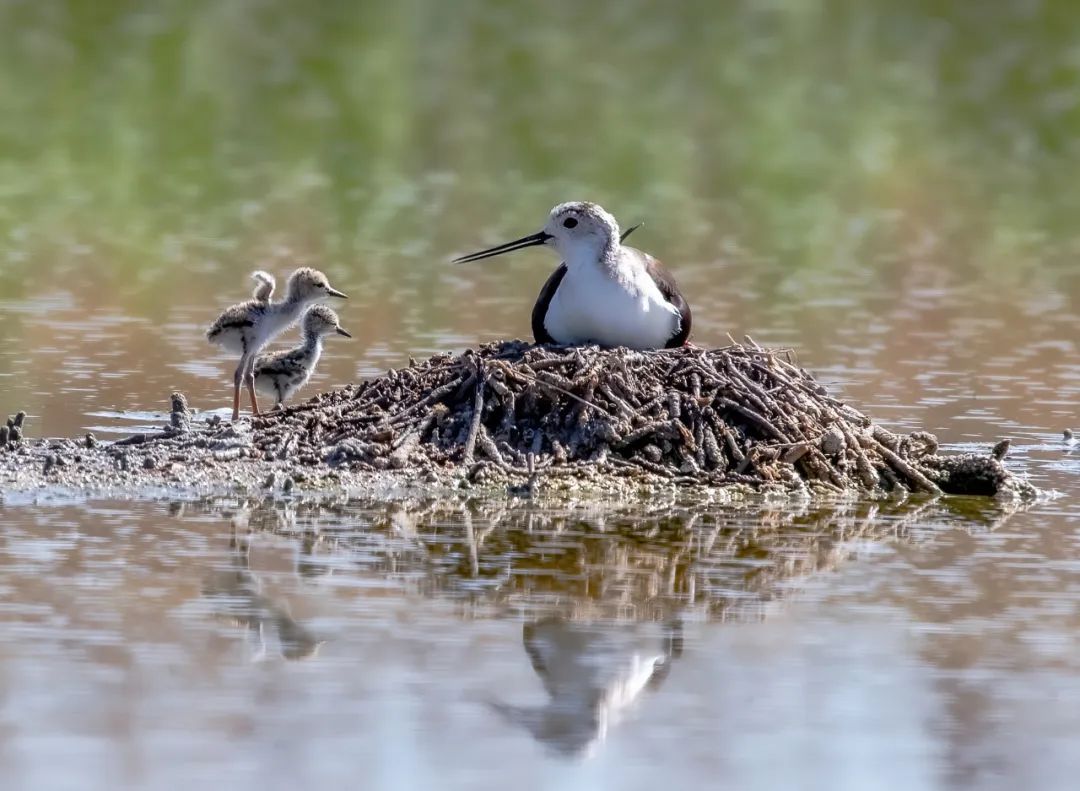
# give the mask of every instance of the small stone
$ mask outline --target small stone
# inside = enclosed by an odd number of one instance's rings
[[[185,398],[182,393],[174,392],[171,396],[171,401],[170,428],[178,433],[186,433],[190,428],[190,412]]]
[[[832,425],[822,434],[820,440],[820,449],[822,453],[828,456],[834,456],[843,452],[846,448],[846,439],[841,429],[835,425]]]
[[[263,483],[263,488],[268,489],[275,489],[277,482],[277,477],[276,473],[270,473],[267,477]]]
[[[84,444],[86,448],[91,449],[96,447],[98,443],[97,439],[93,433],[86,433],[84,440]]]
[[[286,476],[282,484],[282,491],[287,494],[292,492],[294,485],[294,478]]]
[[[1011,439],[1004,439],[994,445],[991,451],[991,456],[998,461],[1004,460],[1010,449],[1011,443]]]
[[[146,456],[143,460],[142,465],[143,469],[149,470],[153,470],[157,465],[156,460],[151,456]]]

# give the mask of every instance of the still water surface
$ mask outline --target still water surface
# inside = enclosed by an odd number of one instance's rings
[[[698,344],[724,344],[729,333],[791,348],[827,385],[892,428],[931,430],[953,449],[1013,439],[1009,464],[1060,497],[1020,510],[974,501],[733,507],[704,502],[573,503],[350,498],[323,508],[299,501],[115,502],[0,504],[0,775],[4,789],[229,788],[545,788],[1072,789],[1080,772],[1080,451],[1061,444],[1061,430],[1080,427],[1079,103],[1074,4],[1017,0],[992,4],[783,2],[718,4],[461,2],[337,3],[56,3],[0,3],[0,408],[28,410],[32,435],[121,432],[154,420],[175,388],[202,410],[226,406],[229,360],[208,349],[201,332],[221,307],[244,296],[255,265],[283,275],[299,260],[324,268],[351,299],[340,312],[355,341],[331,342],[311,390],[370,376],[419,356],[528,332],[528,307],[555,261],[536,251],[463,269],[448,266],[450,256],[537,230],[552,203],[578,197],[601,201],[625,224],[646,220],[634,242],[665,260],[692,299]]]
[[[651,788],[660,785],[750,788],[1070,788],[1079,766],[1075,746],[1080,707],[1080,586],[1076,585],[1080,519],[1055,502],[1019,514],[971,503],[766,509],[696,508],[664,503],[548,508],[528,503],[404,501],[388,504],[354,501],[321,510],[294,503],[93,504],[20,508],[4,513],[0,749],[7,788],[229,787],[502,788]]]

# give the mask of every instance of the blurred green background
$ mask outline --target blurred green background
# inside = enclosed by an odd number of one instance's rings
[[[451,256],[537,230],[553,203],[574,199],[597,200],[627,224],[646,221],[633,242],[664,259],[692,298],[697,341],[712,345],[746,332],[836,358],[829,343],[862,344],[844,331],[933,294],[957,294],[948,310],[1004,316],[998,339],[1020,332],[1043,307],[1008,316],[1021,295],[1044,301],[1057,316],[1080,315],[1080,185],[1080,6],[1065,0],[997,0],[991,3],[914,0],[745,0],[738,2],[411,0],[384,2],[262,0],[0,0],[0,341],[0,376],[16,384],[19,406],[34,406],[70,383],[57,372],[83,337],[88,390],[106,388],[96,370],[126,375],[98,398],[130,406],[159,400],[164,387],[188,388],[194,373],[216,389],[224,364],[198,368],[210,353],[200,332],[222,306],[245,296],[247,271],[259,265],[282,276],[298,261],[319,266],[354,297],[344,318],[360,340],[339,352],[356,366],[328,368],[336,382],[444,348],[528,333],[528,307],[556,260],[537,252],[454,269]],[[880,334],[901,338],[928,321],[916,311]],[[144,322],[110,335],[97,325],[115,320]],[[33,317],[49,313],[69,325],[67,336]],[[131,371],[154,380],[138,395]],[[128,366],[94,358],[106,347]]]
[[[975,2],[794,0],[677,3],[492,0],[305,3],[294,0],[4,0],[0,5],[0,212],[5,296],[17,295],[24,267],[59,266],[71,255],[90,257],[103,272],[125,272],[177,263],[247,266],[247,259],[284,234],[297,249],[379,271],[408,259],[429,260],[494,237],[501,228],[530,230],[554,201],[584,194],[648,225],[680,253],[702,256],[737,247],[785,267],[830,267],[841,243],[878,252],[912,244],[929,231],[977,250],[964,258],[983,272],[1031,266],[1028,248],[1050,235],[1070,244],[1048,263],[1066,266],[1072,254],[1079,193],[1075,174],[1080,126],[1080,7],[1064,0]]]

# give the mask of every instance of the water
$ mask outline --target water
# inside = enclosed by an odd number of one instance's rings
[[[185,787],[203,781],[239,788],[352,785],[413,788],[653,786],[664,779],[683,788],[706,779],[742,788],[794,786],[811,788],[1068,787],[1078,766],[1074,746],[1079,698],[1076,514],[1053,503],[1018,515],[988,504],[858,505],[770,510],[698,509],[667,503],[546,508],[535,504],[406,500],[388,504],[356,501],[325,509],[282,503],[93,504],[71,507],[20,508],[4,533],[2,756],[7,788]]]
[[[1080,427],[1077,138],[1076,11],[1069,3],[1010,0],[985,9],[925,2],[773,2],[665,9],[651,3],[404,2],[392,4],[241,2],[74,3],[0,3],[0,409],[29,411],[31,435],[113,434],[156,422],[175,388],[203,411],[227,406],[230,361],[207,347],[201,329],[247,290],[246,273],[259,265],[283,276],[297,260],[321,266],[351,298],[340,314],[357,339],[331,343],[311,389],[351,381],[435,352],[528,332],[528,307],[555,261],[538,251],[455,269],[451,256],[537,230],[552,203],[581,196],[602,202],[674,271],[695,309],[695,341],[708,346],[748,333],[760,342],[788,346],[831,388],[892,428],[932,430],[951,448],[979,449],[1010,436],[1009,465],[1060,496],[1021,510],[975,501],[730,506],[696,501],[549,503],[356,497],[320,507],[299,501],[91,502],[0,506],[0,765],[5,789],[234,787],[497,788],[675,787],[972,789],[1072,788],[1077,774],[1079,452],[1060,443],[1062,429]]]

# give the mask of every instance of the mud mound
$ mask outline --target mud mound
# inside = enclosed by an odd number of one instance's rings
[[[207,490],[225,486],[246,488],[307,483],[315,487],[369,485],[374,480],[412,485],[506,484],[512,488],[577,485],[615,489],[629,482],[686,486],[778,488],[791,492],[913,492],[1033,496],[1036,490],[1002,466],[1007,441],[985,455],[938,455],[937,440],[930,434],[893,435],[847,404],[832,397],[785,352],[751,345],[642,352],[620,349],[542,347],[516,341],[490,344],[460,355],[442,354],[289,408],[231,425],[215,415],[203,421],[174,393],[169,423],[160,431],[135,435],[108,445],[87,439],[24,440],[20,415],[0,438],[0,483],[18,490],[54,485],[118,491],[160,486]]]
[[[810,485],[836,491],[905,489],[911,491],[993,494],[1020,484],[993,455],[939,457],[936,438],[923,432],[900,437],[874,425],[868,417],[832,397],[784,352],[740,344],[718,349],[686,348],[653,352],[588,347],[565,349],[502,341],[457,356],[444,354],[257,420],[254,444],[266,456],[357,470],[433,470],[464,466],[471,478],[499,475],[539,476],[573,474],[577,469],[611,476],[642,475],[696,485],[777,484],[793,489]]]

